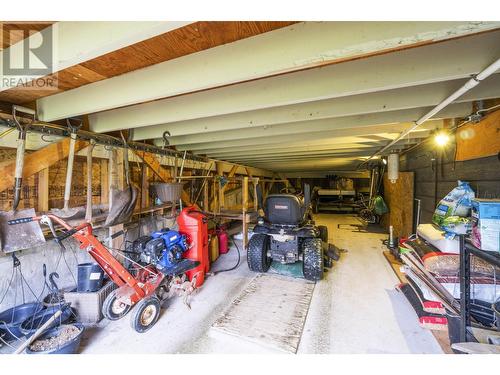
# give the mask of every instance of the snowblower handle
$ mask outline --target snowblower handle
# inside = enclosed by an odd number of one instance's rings
[[[33,217],[26,217],[24,218],[20,218],[12,220],[10,220],[6,223],[9,225],[14,225],[19,224],[32,222],[33,221]]]

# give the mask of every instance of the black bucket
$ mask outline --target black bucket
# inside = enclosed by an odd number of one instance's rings
[[[21,330],[20,327],[23,322],[44,310],[44,306],[40,303],[36,302],[34,303],[27,303],[13,307],[0,313],[0,337],[6,341],[10,341],[26,336]]]
[[[103,283],[104,273],[102,269],[98,264],[92,263],[83,263],[78,265],[78,275],[77,292],[95,292],[101,289]]]
[[[71,325],[77,327],[80,331],[78,335],[72,339],[60,346],[49,350],[43,351],[35,351],[31,350],[29,346],[25,349],[27,354],[76,354],[79,348],[82,337],[84,330],[84,326],[79,323],[75,323]],[[57,336],[59,335],[61,331],[64,327],[64,325],[53,328],[41,335],[38,339],[42,340]]]
[[[492,308],[495,314],[496,319],[496,326],[498,331],[500,331],[500,300],[499,300],[492,305]]]

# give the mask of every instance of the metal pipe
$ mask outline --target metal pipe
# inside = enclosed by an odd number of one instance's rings
[[[400,140],[413,131],[423,123],[439,112],[451,103],[476,86],[482,81],[500,69],[500,58],[499,58],[479,73],[470,79],[461,87],[441,102],[431,110],[416,121],[412,127],[403,132],[395,139],[360,164],[358,165],[358,169],[376,156],[382,153],[390,148]]]

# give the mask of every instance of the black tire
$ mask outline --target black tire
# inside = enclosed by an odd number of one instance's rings
[[[269,236],[262,234],[254,234],[249,241],[248,246],[247,259],[247,263],[250,270],[256,272],[260,272],[264,273],[267,272],[272,262],[272,258],[268,256],[269,242]]]
[[[319,231],[320,233],[320,237],[323,242],[328,243],[328,228],[325,226],[318,226]]]
[[[134,330],[139,333],[143,333],[147,331],[153,327],[157,321],[159,317],[161,308],[160,304],[160,300],[155,296],[146,298],[138,302],[135,307],[131,316],[131,325]]]
[[[131,310],[131,306],[123,303],[118,302],[116,296],[118,289],[115,289],[107,296],[103,304],[102,310],[104,317],[112,321],[121,319],[124,316]]]
[[[303,270],[304,278],[311,281],[318,281],[323,278],[324,268],[324,264],[323,249],[322,242],[320,238],[308,238],[303,241]]]

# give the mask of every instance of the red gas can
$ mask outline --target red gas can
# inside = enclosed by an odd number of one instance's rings
[[[228,242],[228,235],[225,229],[225,227],[221,227],[217,229],[217,234],[219,246],[219,252],[220,254],[224,254],[228,253],[229,249]]]
[[[190,249],[185,253],[184,257],[192,260],[199,261],[200,265],[193,269],[186,272],[187,276],[191,280],[196,277],[196,288],[203,284],[205,275],[209,270],[210,267],[208,245],[208,238],[207,217],[192,206],[183,209],[177,218],[177,222],[179,227],[179,232],[186,235],[190,246]]]

